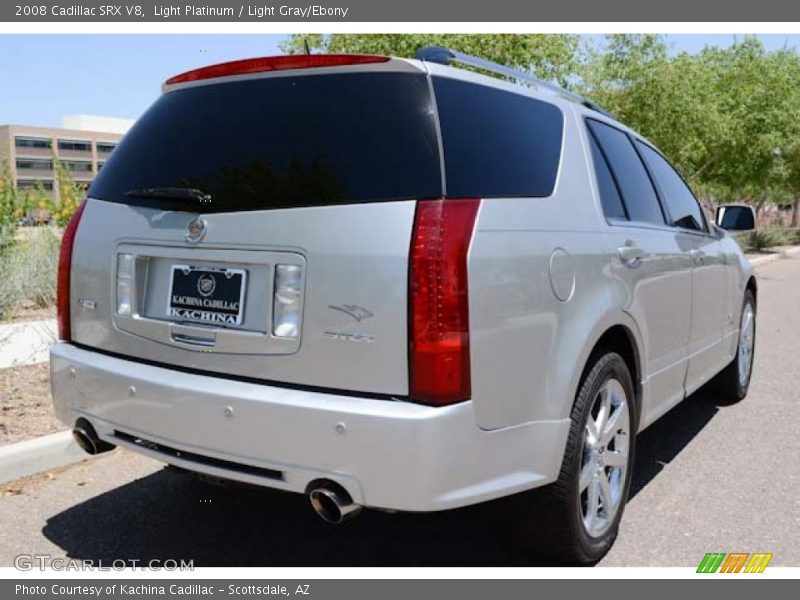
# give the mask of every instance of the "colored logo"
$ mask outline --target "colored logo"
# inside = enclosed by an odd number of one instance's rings
[[[699,573],[763,573],[766,568],[773,557],[773,553],[706,553],[699,565],[696,572]]]

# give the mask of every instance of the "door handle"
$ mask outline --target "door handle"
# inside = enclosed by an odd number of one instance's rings
[[[703,265],[705,262],[705,253],[698,249],[690,249],[690,255],[694,264],[699,265]]]
[[[623,263],[628,267],[635,268],[639,266],[644,255],[643,249],[633,245],[625,245],[625,246],[618,248],[618,254]]]

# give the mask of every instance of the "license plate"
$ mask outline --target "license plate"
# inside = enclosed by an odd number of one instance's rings
[[[169,296],[166,315],[173,320],[188,321],[225,325],[240,325],[242,321],[246,286],[246,271],[242,269],[223,269],[186,265],[172,265]]]

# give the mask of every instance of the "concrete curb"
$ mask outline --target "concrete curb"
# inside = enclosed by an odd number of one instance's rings
[[[81,461],[92,457],[84,452],[74,441],[70,431],[61,432],[3,446],[0,446],[0,485],[21,478]]]
[[[762,256],[750,259],[750,263],[755,267],[778,260],[791,257],[791,256],[800,255],[800,246],[798,246],[765,256]]]

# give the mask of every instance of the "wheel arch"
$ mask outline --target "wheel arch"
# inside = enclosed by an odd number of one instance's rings
[[[646,378],[644,368],[645,361],[638,331],[634,322],[622,314],[619,318],[599,324],[595,332],[586,345],[582,359],[582,368],[574,383],[570,410],[582,382],[598,354],[604,351],[610,351],[615,352],[623,358],[630,371],[633,383],[639,423],[641,423],[643,403],[643,382]]]
[[[757,289],[758,288],[757,281],[755,275],[751,274],[748,279],[745,286],[745,290],[748,290],[752,292],[754,300],[755,300],[757,304],[757,296],[758,298]]]

